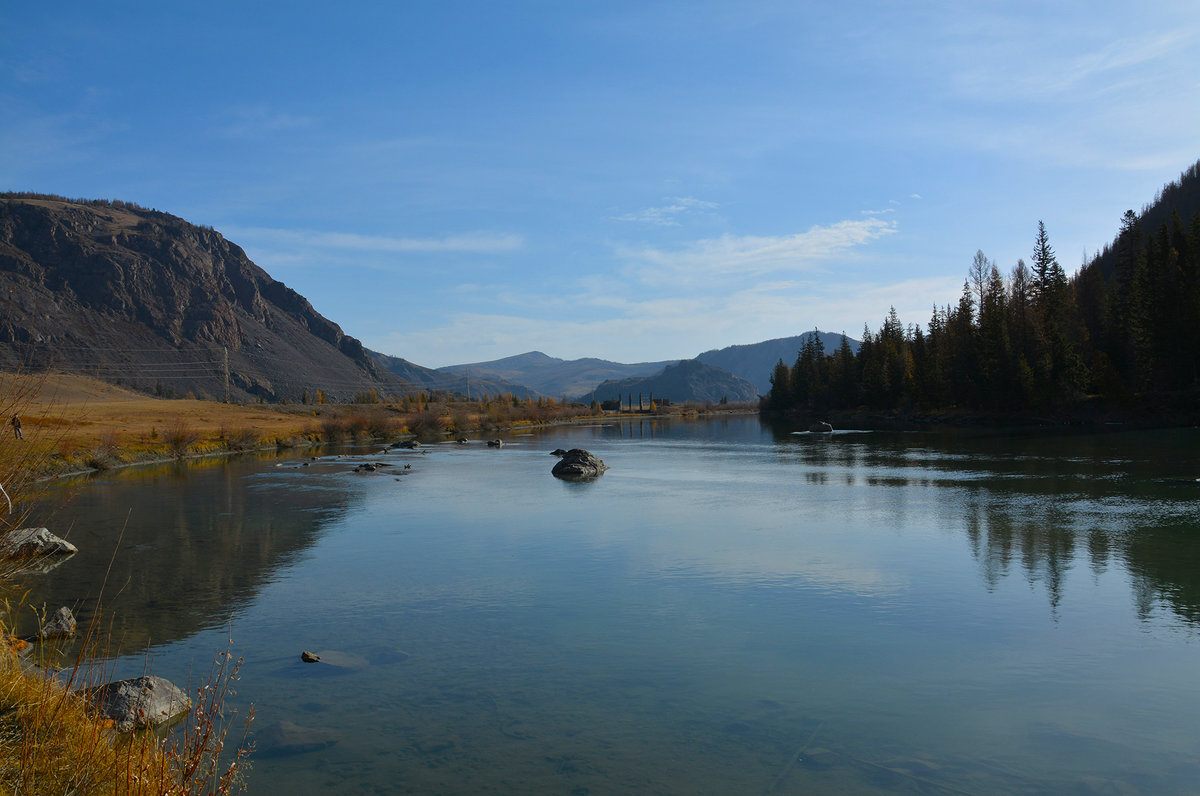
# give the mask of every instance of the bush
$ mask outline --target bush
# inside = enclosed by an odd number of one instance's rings
[[[177,417],[163,433],[162,438],[175,458],[182,458],[186,455],[190,447],[198,441],[200,435],[184,421],[182,417]]]

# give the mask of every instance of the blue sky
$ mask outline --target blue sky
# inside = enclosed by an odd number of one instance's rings
[[[564,358],[595,356],[626,362],[691,357],[705,350],[801,333],[814,328],[859,336],[865,322],[876,329],[892,305],[906,323],[927,324],[933,305],[955,302],[976,249],[1007,271],[1031,251],[1039,219],[1068,272],[1113,237],[1124,209],[1138,209],[1200,156],[1200,8],[1194,0],[1161,0],[1148,9],[1126,2],[621,2],[229,3],[7,3],[0,11],[0,188],[134,201],[216,229],[369,347],[431,366],[492,359],[535,349]]]

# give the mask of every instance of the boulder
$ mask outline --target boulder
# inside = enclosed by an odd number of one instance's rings
[[[809,433],[831,433],[833,429],[832,425],[827,422],[816,422],[811,425],[809,429]]]
[[[57,536],[44,527],[19,529],[11,532],[0,541],[0,557],[9,558],[22,558],[53,555],[66,555],[78,552],[77,548],[72,544]]]
[[[103,717],[113,720],[116,729],[125,732],[140,728],[150,728],[158,726],[188,712],[193,704],[183,691],[166,679],[151,675],[144,676],[114,682],[87,690],[88,699]]]
[[[551,452],[550,456],[551,455],[558,457],[566,456],[567,451],[563,449],[559,448]]]
[[[70,609],[64,606],[59,608],[57,612],[39,629],[38,637],[44,639],[74,636],[77,624],[76,619]]]
[[[580,449],[572,449],[565,453],[552,469],[552,474],[557,477],[567,479],[588,479],[597,477],[609,468],[603,461],[586,450]]]

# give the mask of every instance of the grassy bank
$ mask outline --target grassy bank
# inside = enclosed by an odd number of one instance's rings
[[[174,458],[336,442],[396,439],[410,434],[427,439],[497,433],[526,425],[541,425],[595,414],[582,405],[563,405],[550,399],[524,400],[507,397],[477,401],[431,400],[419,394],[394,403],[319,404],[231,404],[185,399],[168,400],[140,394],[80,376],[56,375],[23,378],[20,416],[25,435],[20,455],[27,459],[35,478]],[[17,411],[0,406],[5,421]]]

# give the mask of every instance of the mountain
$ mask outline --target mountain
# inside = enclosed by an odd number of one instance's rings
[[[358,340],[343,333],[338,325],[317,313],[306,299],[251,262],[243,251],[211,228],[195,226],[175,216],[123,202],[73,200],[46,195],[0,194],[0,338],[0,368],[48,366],[167,396],[192,393],[199,397],[241,399],[300,400],[306,392],[322,391],[332,400],[349,400],[366,389],[390,395],[410,389],[402,379],[376,364]]]
[[[726,400],[736,402],[757,400],[759,392],[754,384],[718,367],[693,359],[669,365],[659,373],[651,376],[606,381],[595,387],[594,394],[595,400],[600,401],[616,399],[625,400],[632,394],[645,395],[648,402],[652,394],[656,399],[665,398],[673,402],[696,401],[704,402]],[[581,396],[581,400],[590,400],[593,392]]]
[[[473,381],[482,376],[528,385],[539,394],[551,397],[590,395],[591,389],[604,381],[651,375],[660,371],[674,361],[625,364],[594,358],[584,358],[569,361],[549,356],[539,351],[530,352],[497,360],[443,367],[438,371],[459,375],[470,374]]]
[[[447,391],[477,399],[485,395],[502,395],[509,394],[523,398],[527,396],[538,397],[541,393],[524,385],[470,371],[464,375],[423,367],[404,359],[368,350],[369,355],[385,369],[424,391]]]
[[[765,395],[771,390],[770,377],[776,364],[781,360],[789,366],[793,365],[801,348],[814,332],[808,332],[801,335],[774,339],[747,345],[736,345],[717,350],[706,351],[696,357],[699,361],[721,368],[754,384],[759,393]],[[840,348],[842,335],[816,331],[827,354]],[[858,352],[859,341],[847,338],[852,350]]]

